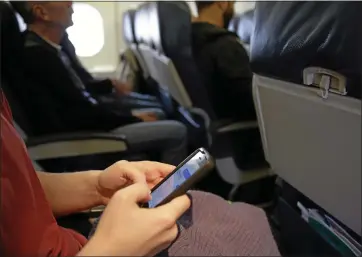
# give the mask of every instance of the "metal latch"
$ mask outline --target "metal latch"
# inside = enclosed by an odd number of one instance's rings
[[[320,87],[320,96],[324,99],[328,99],[329,92],[341,95],[347,95],[346,84],[346,78],[342,75],[334,71],[329,70],[318,67],[309,67],[303,70],[303,83],[306,85]]]

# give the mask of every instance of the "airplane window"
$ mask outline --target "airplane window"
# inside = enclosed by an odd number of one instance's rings
[[[103,19],[101,15],[97,9],[90,5],[85,3],[74,3],[73,8],[74,12],[72,17],[74,25],[67,29],[68,35],[76,50],[76,54],[81,57],[91,57],[99,53],[102,49],[104,45],[104,34]]]

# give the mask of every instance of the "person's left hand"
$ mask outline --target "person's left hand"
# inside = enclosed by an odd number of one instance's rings
[[[132,90],[131,86],[126,83],[124,83],[118,80],[112,79],[111,80],[113,86],[119,94],[123,95],[124,94],[130,94],[128,93],[132,92]]]
[[[156,185],[174,169],[175,167],[171,165],[155,162],[147,161],[133,162],[123,161],[119,161],[109,167],[103,171],[99,173],[98,177],[97,190],[101,197],[104,204],[107,204],[109,200],[115,192],[122,188],[123,188],[135,183],[147,183],[148,187],[151,189]]]

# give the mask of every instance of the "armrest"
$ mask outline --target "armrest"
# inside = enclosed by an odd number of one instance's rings
[[[225,133],[234,131],[245,130],[249,129],[258,128],[258,122],[256,121],[232,121],[228,120],[222,121],[215,121],[217,122],[211,121],[211,120],[208,114],[203,110],[199,108],[192,108],[188,111],[193,114],[202,117],[205,123],[205,127],[210,130],[211,130],[211,133]]]
[[[48,159],[81,156],[117,152],[125,152],[128,148],[128,144],[124,135],[109,133],[78,132],[78,133],[57,134],[53,135],[30,138],[26,141],[30,157],[35,161]]]
[[[241,122],[236,122],[229,124],[228,124],[217,129],[217,132],[218,134],[231,132],[245,130],[258,128],[258,122],[256,121],[245,121]]]

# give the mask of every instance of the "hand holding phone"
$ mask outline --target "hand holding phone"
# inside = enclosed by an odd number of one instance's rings
[[[178,196],[185,194],[190,188],[210,171],[214,168],[214,163],[213,159],[209,153],[203,148],[199,148],[176,167],[174,171],[172,172],[153,188],[151,193],[152,199],[144,206],[149,208],[153,208],[159,206],[168,202]]]
[[[190,201],[187,196],[181,196],[158,208],[150,209],[140,208],[139,203],[150,199],[150,194],[148,186],[143,183],[136,183],[116,192],[111,199],[104,211],[93,236],[77,256],[154,256],[161,251],[167,248],[176,238],[178,234],[177,220],[190,208]]]

